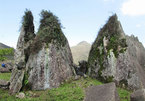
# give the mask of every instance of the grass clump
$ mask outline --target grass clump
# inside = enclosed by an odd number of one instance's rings
[[[6,81],[10,80],[11,74],[12,73],[0,73],[0,80],[8,80]]]
[[[70,81],[69,80],[67,84],[67,82],[58,88],[55,88],[49,91],[48,93],[51,99],[49,100],[52,101],[83,101],[85,94],[85,88],[89,87],[87,86],[96,85],[101,85],[102,83],[94,79],[88,78],[80,78],[82,79],[75,81],[71,81],[73,82],[69,83]]]
[[[120,98],[120,101],[130,101],[130,93],[132,92],[121,88],[117,88],[118,93]]]

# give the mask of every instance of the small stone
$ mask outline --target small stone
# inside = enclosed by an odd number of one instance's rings
[[[5,89],[9,88],[10,82],[9,81],[1,80],[0,81],[0,88],[4,88]]]
[[[17,95],[16,96],[16,97],[21,99],[25,98],[25,94],[22,92]]]
[[[80,78],[79,74],[78,76],[77,74],[74,79],[75,80],[79,80]]]

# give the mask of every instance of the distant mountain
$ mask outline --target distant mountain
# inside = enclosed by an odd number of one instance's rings
[[[7,48],[12,48],[2,43],[0,43],[0,49]]]
[[[88,60],[88,57],[91,46],[91,44],[87,43],[89,42],[83,41],[81,42],[75,46],[71,47],[71,49],[74,61],[75,64],[78,64],[78,61],[84,60]]]

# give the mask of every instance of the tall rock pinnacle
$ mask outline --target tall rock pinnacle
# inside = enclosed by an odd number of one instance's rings
[[[12,72],[10,89],[11,93],[14,93],[19,92],[23,85],[23,81],[25,69],[27,60],[28,60],[29,52],[30,45],[35,36],[34,31],[33,16],[31,12],[32,11],[26,10],[25,15],[23,17],[22,25],[20,34],[17,44],[17,46],[15,54],[15,66]]]
[[[133,36],[130,37],[125,35],[121,25],[117,18],[117,16],[115,13],[114,15],[110,17],[108,21],[104,26],[105,27],[101,28],[99,33],[95,41],[92,46],[89,56],[88,63],[89,72],[90,76],[95,77],[99,79],[104,82],[110,82],[114,81],[115,82],[119,85],[126,85],[129,89],[133,89],[144,88],[145,86],[145,82],[144,80],[145,76],[144,72],[145,64],[143,61],[145,61],[145,50],[142,44]]]

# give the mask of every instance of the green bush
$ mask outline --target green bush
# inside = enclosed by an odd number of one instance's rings
[[[0,49],[0,61],[2,61],[7,60],[7,56],[14,56],[14,49],[12,48],[6,48],[4,49]]]

